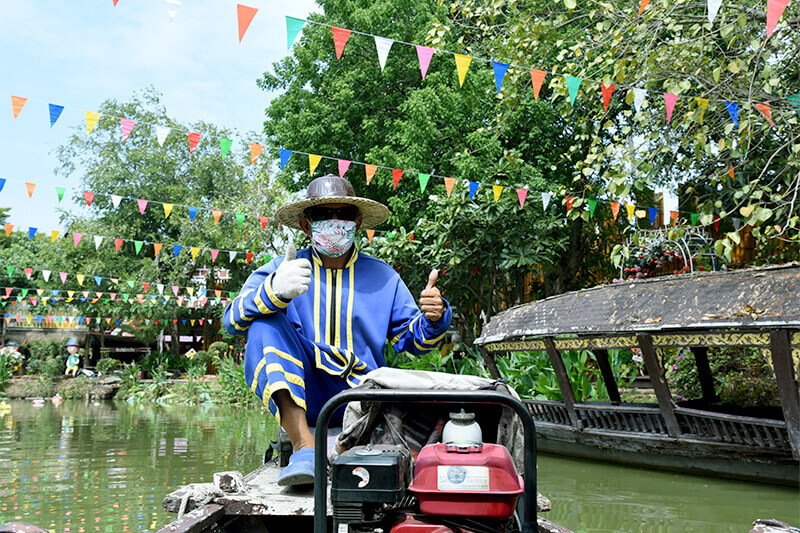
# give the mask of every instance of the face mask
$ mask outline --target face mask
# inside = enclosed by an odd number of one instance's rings
[[[311,222],[311,239],[316,250],[323,255],[334,258],[342,255],[346,253],[354,243],[357,222],[353,221],[331,219]]]

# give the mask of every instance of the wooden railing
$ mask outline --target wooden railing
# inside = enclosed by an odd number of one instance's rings
[[[719,442],[755,446],[773,449],[790,449],[786,427],[784,421],[739,416],[708,412],[685,408],[676,408],[675,412],[681,427],[682,434],[697,437],[710,439]]]
[[[524,402],[530,411],[535,421],[539,421],[568,426],[571,426],[569,415],[564,403],[559,401],[541,400],[525,400]]]
[[[592,428],[616,431],[627,431],[639,433],[666,435],[667,429],[663,417],[657,407],[624,405],[620,406],[581,404],[576,404],[575,408],[579,418],[582,422],[584,428]]]

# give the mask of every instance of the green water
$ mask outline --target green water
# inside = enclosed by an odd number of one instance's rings
[[[210,481],[212,473],[224,470],[250,471],[260,464],[263,451],[274,432],[274,421],[260,413],[221,407],[144,406],[105,402],[101,403],[67,402],[57,407],[49,403],[37,408],[31,401],[9,401],[11,411],[0,415],[0,522],[25,521],[40,525],[55,533],[155,531],[176,517],[161,510],[163,496],[183,484]],[[545,516],[564,526],[579,532],[747,532],[754,518],[774,518],[800,525],[800,495],[797,490],[614,466],[546,456],[539,457],[539,490],[552,499],[554,509]]]

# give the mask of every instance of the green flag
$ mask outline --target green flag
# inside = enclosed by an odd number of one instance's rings
[[[229,291],[229,298],[232,299],[235,297],[236,293],[233,291]]]
[[[8,265],[7,268],[8,275],[10,278],[13,274],[15,268],[16,267]]]
[[[141,241],[135,240],[135,251],[137,255],[139,254],[141,250],[143,245],[143,241]]]
[[[699,218],[699,214],[697,213],[690,213],[691,222],[693,226],[697,224]]]
[[[25,298],[27,295],[29,291],[29,289],[27,288],[23,288],[22,291],[22,298]]]
[[[587,203],[589,207],[590,215],[592,218],[597,205],[597,201],[593,199],[587,199]]]
[[[429,180],[430,176],[430,174],[419,173],[418,175],[420,186],[421,192],[424,192]]]
[[[220,140],[220,146],[221,150],[222,158],[225,158],[232,144],[232,139],[222,138]]]
[[[65,192],[65,188],[63,187],[55,187],[57,192],[59,202],[62,201]]]
[[[122,298],[123,301],[125,301],[129,299],[129,293],[123,293]]]
[[[791,95],[786,98],[790,101],[790,102],[795,108],[798,114],[800,114],[800,93],[796,93],[798,94]]]
[[[290,49],[297,36],[305,24],[305,20],[292,17],[286,16],[287,38],[287,50]]]
[[[565,76],[567,82],[571,105],[573,106],[580,86],[583,79],[577,77],[569,76]]]
[[[237,213],[236,216],[236,218],[238,222],[238,226],[241,227],[244,221],[246,215]]]

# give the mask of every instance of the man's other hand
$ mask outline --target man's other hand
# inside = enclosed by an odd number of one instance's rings
[[[435,286],[438,280],[438,269],[433,269],[429,275],[428,283],[425,288],[421,293],[419,302],[421,311],[430,323],[434,324],[442,317],[445,309],[441,293]]]

